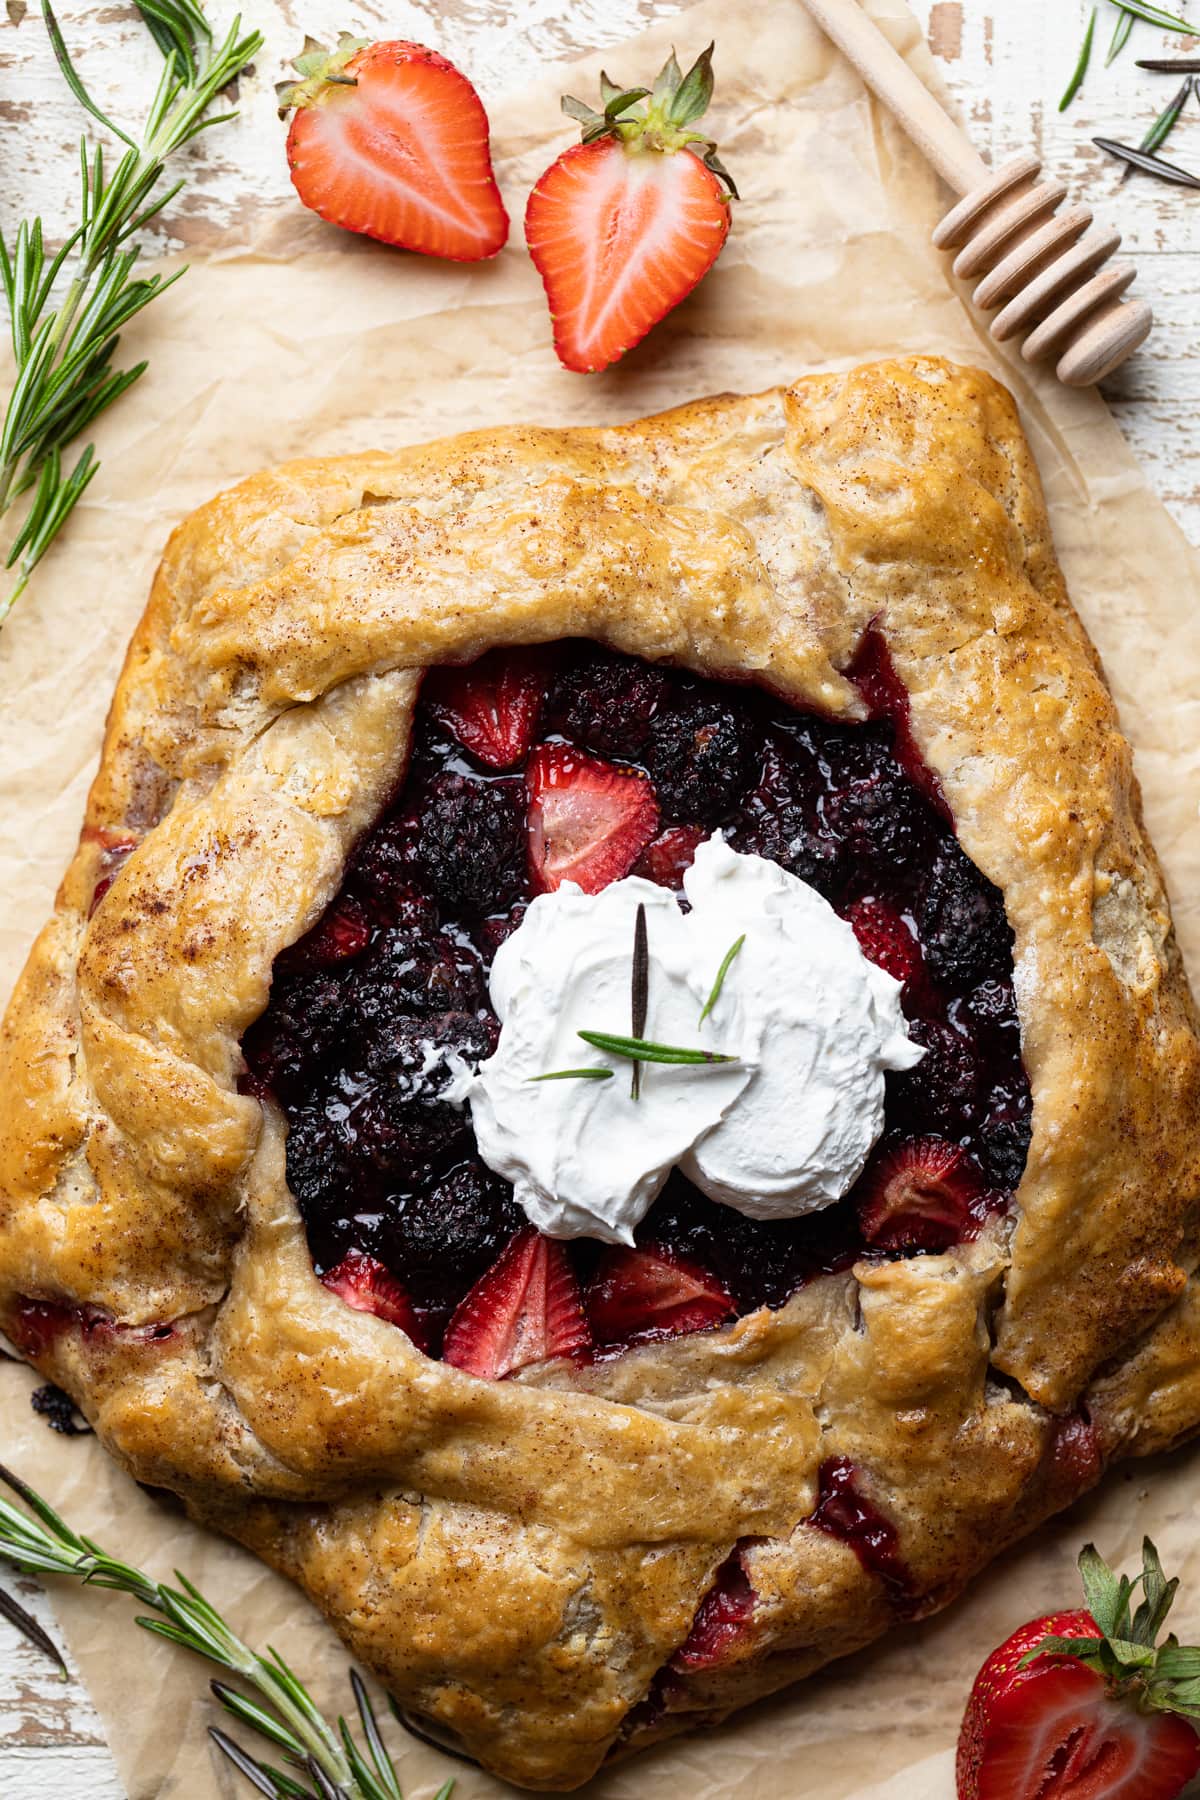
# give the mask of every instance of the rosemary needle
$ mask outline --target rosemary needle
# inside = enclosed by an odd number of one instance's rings
[[[1075,68],[1059,103],[1058,109],[1060,113],[1066,110],[1077,93],[1084,80],[1090,61],[1096,25],[1098,8],[1093,5]]]
[[[1140,19],[1163,29],[1194,36],[1197,26],[1148,2],[1150,0],[1112,0],[1118,8],[1135,19]]]
[[[676,1065],[701,1065],[731,1063],[739,1059],[735,1056],[701,1048],[666,1045],[641,1038],[579,1029],[577,1035],[593,1047],[625,1059]]]
[[[571,1079],[603,1080],[612,1079],[613,1070],[593,1067],[578,1067],[548,1072],[528,1077],[529,1081],[540,1082]]]
[[[1105,67],[1111,66],[1127,44],[1136,20],[1131,13],[1123,12],[1119,13],[1105,61]]]
[[[722,960],[709,995],[699,1016],[699,1023],[703,1023],[714,1007],[721,993],[725,979],[730,967],[746,941],[744,932],[731,946]]]
[[[1200,189],[1200,177],[1176,165],[1131,146],[1103,137],[1096,137],[1092,141],[1101,150],[1145,172],[1172,183]]]
[[[56,1664],[64,1681],[68,1679],[68,1669],[61,1653],[55,1643],[37,1620],[5,1590],[0,1589],[0,1615],[6,1619],[45,1655]]]
[[[645,906],[639,902],[636,912],[631,984],[631,1031],[634,1038],[644,1035],[648,1011],[649,969],[648,935]],[[631,1083],[631,1097],[636,1100],[640,1097],[641,1081],[641,1063],[635,1059],[632,1066]]]
[[[1137,148],[1144,153],[1155,153],[1167,138],[1180,116],[1194,88],[1194,76],[1188,75],[1172,100],[1155,121]]]

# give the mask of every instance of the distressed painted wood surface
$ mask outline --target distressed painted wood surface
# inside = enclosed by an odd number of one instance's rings
[[[1136,176],[1123,183],[1119,170],[1090,145],[1095,133],[1135,142],[1175,89],[1171,78],[1136,71],[1133,57],[1182,54],[1200,43],[1140,25],[1118,63],[1102,66],[1117,11],[1101,0],[1092,70],[1068,113],[1056,111],[1090,12],[1089,0],[914,0],[945,77],[981,150],[991,158],[1027,146],[1125,232],[1125,247],[1142,268],[1139,290],[1153,300],[1160,320],[1151,343],[1106,390],[1152,482],[1194,542],[1200,543],[1200,438],[1194,424],[1200,397],[1200,359],[1193,354],[1200,309],[1200,197]],[[288,192],[272,98],[279,57],[297,46],[305,31],[329,35],[339,27],[435,42],[489,91],[518,85],[545,61],[571,51],[621,41],[645,22],[683,10],[683,0],[350,0],[242,0],[245,17],[266,29],[270,47],[240,95],[243,117],[236,126],[204,138],[196,148],[188,190],[169,217],[164,243],[200,246],[250,235],[258,209]],[[96,1717],[78,1683],[62,1684],[51,1667],[0,1620],[0,1793],[8,1800],[122,1800]],[[35,5],[6,0],[6,20],[0,23],[0,222],[7,233],[23,212],[40,209],[51,232],[66,227],[79,114],[52,62]],[[131,6],[62,0],[56,9],[97,99],[123,117],[139,116],[154,64]],[[1200,171],[1200,104],[1193,103],[1170,142],[1171,157]],[[52,1615],[34,1582],[8,1583],[53,1631]],[[220,3],[212,11],[222,21],[232,9]]]

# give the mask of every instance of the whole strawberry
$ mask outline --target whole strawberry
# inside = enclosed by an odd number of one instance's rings
[[[583,124],[582,143],[562,153],[540,178],[529,197],[525,220],[528,248],[546,289],[559,359],[568,369],[587,373],[608,367],[634,345],[699,283],[718,256],[730,228],[729,198],[737,189],[719,160],[715,143],[693,127],[707,110],[713,91],[711,43],[684,77],[673,54],[651,89],[623,89],[601,75],[602,113],[571,97],[563,98],[563,111]]]
[[[1190,1720],[1200,1718],[1200,1650],[1179,1646],[1174,1636],[1155,1644],[1179,1583],[1166,1581],[1152,1542],[1143,1543],[1143,1572],[1134,1582],[1115,1576],[1090,1544],[1078,1559],[1088,1608],[1048,1615],[1023,1626],[987,1659],[973,1685],[959,1739],[956,1770],[958,1800],[1174,1800],[1200,1768],[1200,1737]],[[1140,1583],[1144,1597],[1131,1613],[1133,1592]]]
[[[279,88],[280,115],[293,110],[286,146],[292,181],[303,203],[329,222],[392,245],[451,260],[474,261],[495,256],[507,239],[509,223],[492,171],[487,115],[472,84],[448,61],[432,49],[408,41],[370,42],[343,34],[332,53],[309,39],[294,66],[302,79]]]

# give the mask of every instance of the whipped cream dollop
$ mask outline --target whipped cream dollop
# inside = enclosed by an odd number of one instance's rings
[[[502,1028],[496,1053],[454,1087],[470,1104],[480,1155],[507,1180],[531,1222],[548,1235],[627,1243],[675,1165],[712,1198],[757,1219],[785,1219],[830,1205],[852,1186],[883,1126],[884,1072],[913,1067],[924,1053],[907,1035],[899,1001],[901,984],[863,956],[851,928],[814,889],[766,859],[734,851],[716,834],[700,847],[683,883],[690,911],[659,885],[630,876],[589,897],[569,883],[532,901],[521,924],[496,954],[489,983]],[[649,961],[647,1040],[720,1052],[736,1061],[701,1065],[641,1064],[640,1096],[631,1093],[632,1064],[589,1047],[577,1034],[583,1029],[629,1036],[634,934],[638,904],[645,907]],[[610,1079],[533,1080],[548,1072],[587,1067],[614,1071]],[[699,1019],[724,959],[742,937],[708,1017]]]

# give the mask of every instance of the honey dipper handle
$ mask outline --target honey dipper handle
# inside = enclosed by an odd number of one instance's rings
[[[803,0],[810,14],[894,116],[929,162],[958,195],[965,195],[989,180],[991,172],[972,144],[874,23],[866,16],[857,0]]]

